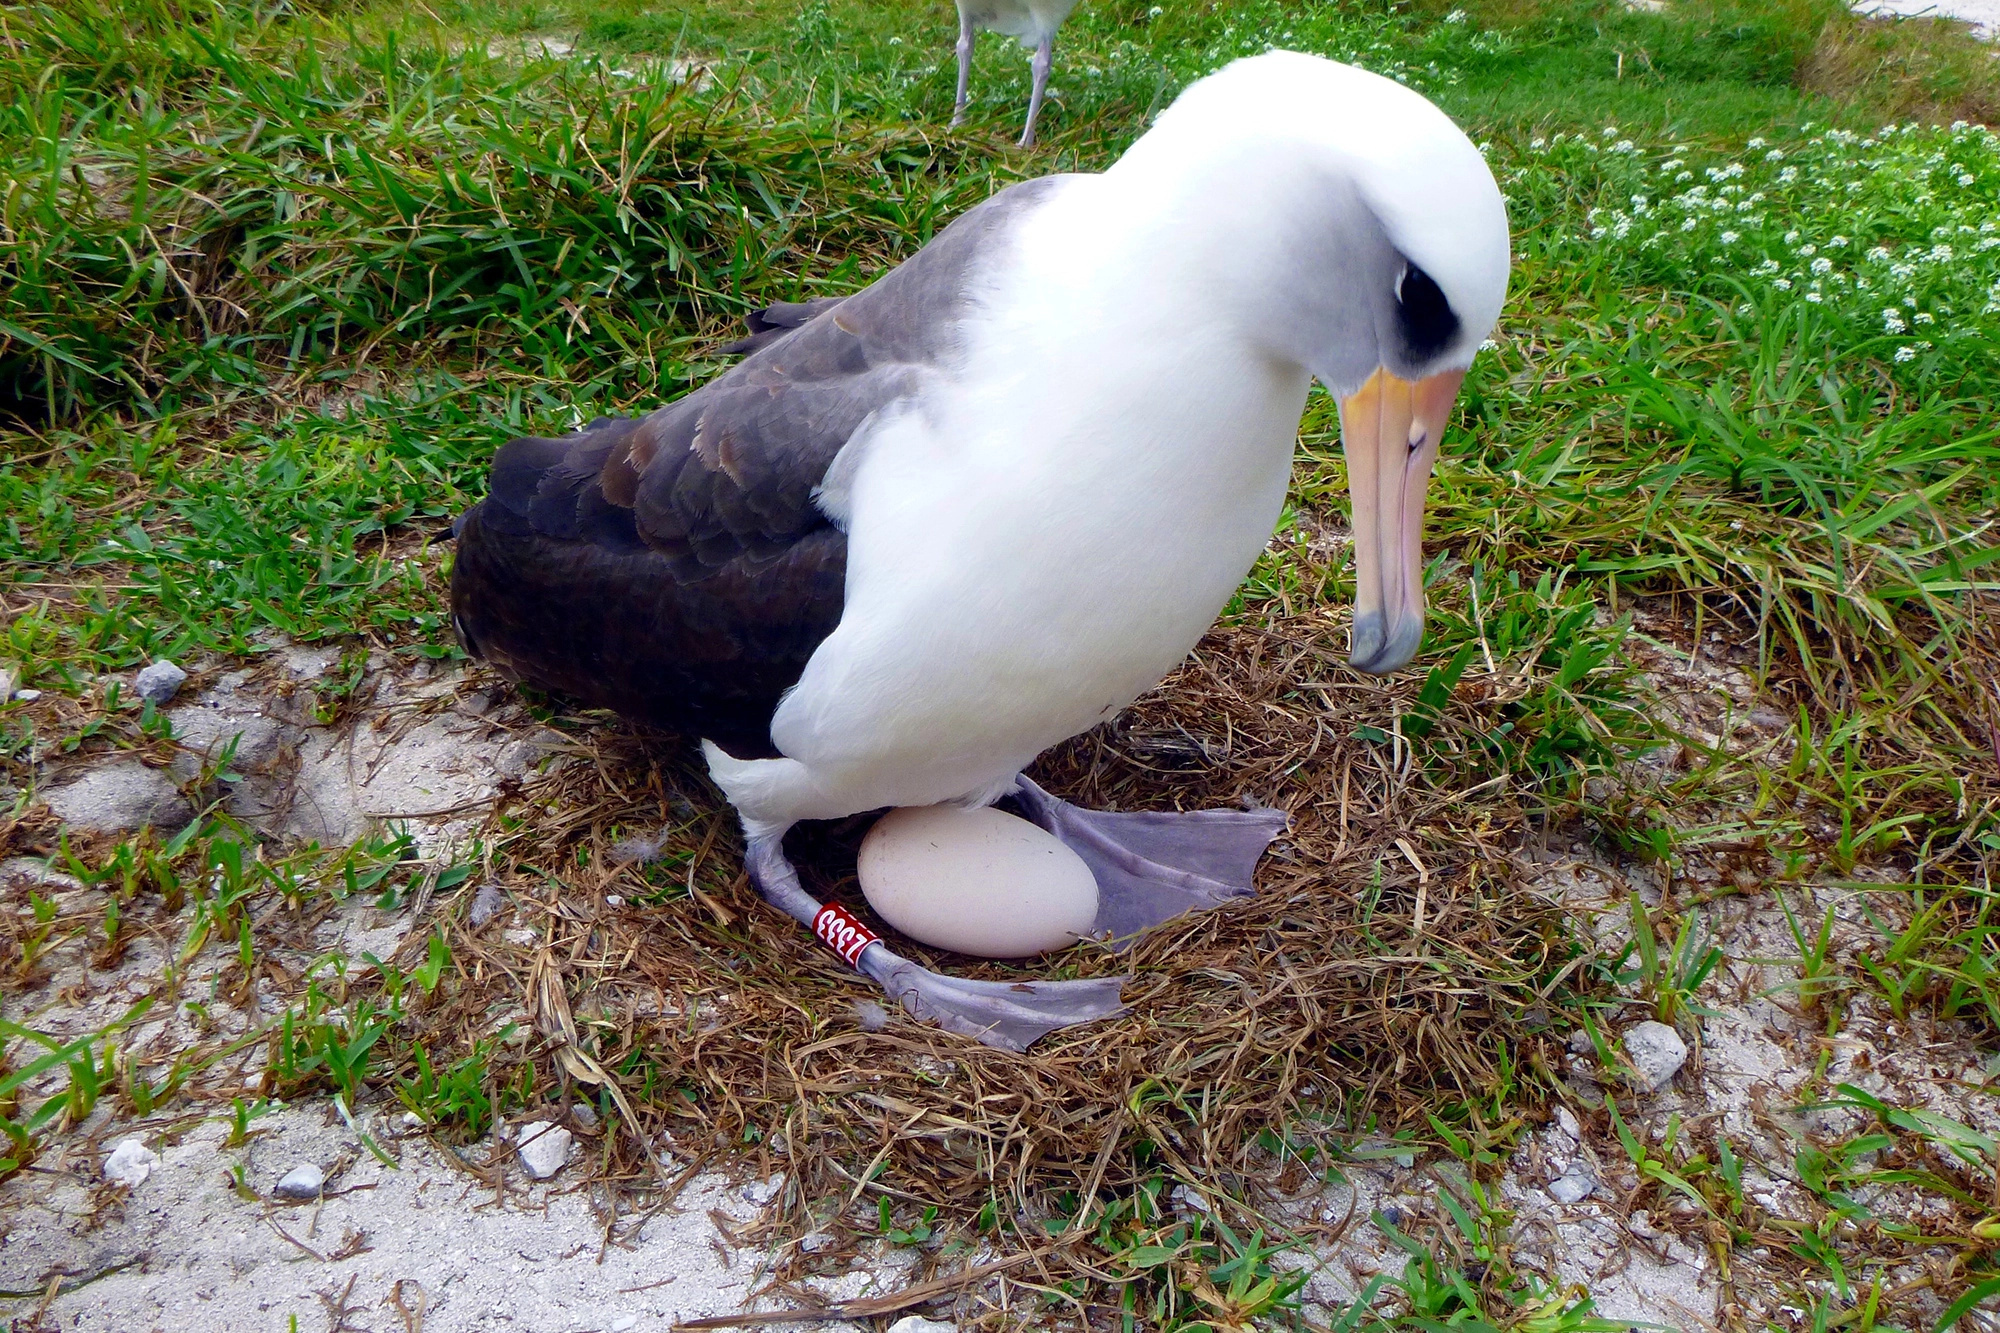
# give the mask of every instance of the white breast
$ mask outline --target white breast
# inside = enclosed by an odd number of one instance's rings
[[[987,301],[991,318],[974,322],[967,364],[955,387],[917,412],[881,424],[866,444],[852,478],[847,600],[840,626],[820,647],[772,722],[775,743],[811,770],[817,787],[854,810],[950,800],[1007,778],[1044,749],[1110,716],[1169,672],[1213,621],[1267,540],[1282,504],[1307,379],[1189,321],[1164,295],[1158,309],[1133,309],[1129,287],[1114,308],[1095,306],[1091,292],[1114,287],[1075,244],[1074,210],[1091,208],[1092,181],[1080,183],[1024,230],[1018,257]]]

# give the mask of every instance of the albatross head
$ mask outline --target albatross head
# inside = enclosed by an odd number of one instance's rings
[[[1236,62],[1187,89],[1147,137],[1185,164],[1204,161],[1237,189],[1218,192],[1210,178],[1204,203],[1240,239],[1232,270],[1271,351],[1313,373],[1337,396],[1351,491],[1357,583],[1351,663],[1363,671],[1386,673],[1404,666],[1416,654],[1424,624],[1421,533],[1425,493],[1442,434],[1465,372],[1498,318],[1506,293],[1510,254],[1505,203],[1481,153],[1443,112],[1408,87],[1352,67],[1300,53],[1272,52]]]

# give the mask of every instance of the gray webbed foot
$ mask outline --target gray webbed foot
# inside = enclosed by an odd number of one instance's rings
[[[802,888],[794,868],[782,852],[782,835],[750,838],[745,865],[761,896],[805,926],[840,957],[881,984],[889,999],[902,1005],[913,1016],[1003,1049],[1022,1051],[1045,1034],[1057,1028],[1113,1016],[1123,1011],[1119,993],[1128,976],[1076,981],[989,982],[960,979],[933,972],[892,951],[852,914],[837,904],[821,904]]]
[[[1210,810],[1190,812],[1101,812],[1082,809],[1052,796],[1024,775],[1010,798],[1021,814],[1058,838],[1085,861],[1099,885],[1099,910],[1094,933],[1122,948],[1143,930],[1181,915],[1252,894],[1254,869],[1267,847],[1289,825],[1284,810]]]
[[[912,1016],[937,1022],[941,1027],[1004,1049],[1024,1052],[1032,1043],[1054,1029],[1118,1015],[1125,1010],[1119,995],[1129,976],[1070,981],[989,982],[962,979],[930,971],[878,944],[869,946],[861,968],[878,981],[891,999],[899,1001]]]

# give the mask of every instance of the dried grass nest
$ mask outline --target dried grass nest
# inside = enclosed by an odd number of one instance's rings
[[[1257,897],[1156,929],[1124,956],[1087,948],[1016,967],[938,955],[876,923],[899,950],[940,969],[987,978],[1132,974],[1123,1017],[1050,1035],[1025,1054],[1005,1053],[869,1007],[879,994],[749,888],[733,819],[685,744],[608,725],[578,729],[576,757],[518,790],[489,855],[536,939],[445,913],[468,983],[421,1020],[432,1032],[479,1031],[508,1009],[532,1019],[541,1094],[554,1106],[599,1089],[636,1131],[600,1139],[604,1180],[651,1207],[703,1165],[785,1176],[762,1240],[817,1230],[847,1242],[873,1238],[875,1196],[937,1209],[946,1224],[971,1225],[980,1212],[1021,1223],[1000,1251],[1046,1233],[1035,1221],[1165,1173],[1215,1201],[1274,1199],[1319,1181],[1263,1131],[1307,1143],[1320,1133],[1421,1124],[1424,1110],[1493,1093],[1501,1042],[1515,1067],[1554,1062],[1545,1004],[1577,954],[1557,906],[1525,888],[1504,848],[1521,846],[1534,822],[1505,777],[1439,791],[1393,747],[1350,739],[1358,726],[1390,730],[1416,690],[1415,681],[1364,682],[1345,670],[1330,613],[1214,632],[1176,675],[1123,716],[1043,757],[1033,775],[1053,792],[1098,808],[1204,808],[1252,800],[1288,809],[1293,824],[1262,863]],[[867,913],[851,870],[867,817],[802,830],[791,846],[811,889]],[[664,811],[672,822],[645,865],[617,854],[632,830],[658,829]],[[782,1282],[842,1256],[840,1243],[790,1258],[772,1275]],[[1448,709],[1474,713],[1491,705],[1495,686],[1469,678]],[[679,1174],[648,1161],[641,1145],[669,1146]]]

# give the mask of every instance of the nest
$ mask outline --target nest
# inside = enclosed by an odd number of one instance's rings
[[[928,1208],[1004,1253],[1048,1236],[1048,1223],[1148,1185],[1185,1183],[1213,1208],[1251,1210],[1322,1183],[1312,1150],[1331,1136],[1421,1123],[1424,1110],[1493,1098],[1508,1068],[1553,1064],[1544,1005],[1575,954],[1557,906],[1525,891],[1501,845],[1520,842],[1529,817],[1498,774],[1469,791],[1437,789],[1400,745],[1356,740],[1355,734],[1393,736],[1417,685],[1366,680],[1348,670],[1330,612],[1214,632],[1176,675],[1118,719],[1044,756],[1032,774],[1054,793],[1099,809],[1192,809],[1254,802],[1287,808],[1293,823],[1259,868],[1257,896],[1156,928],[1124,955],[1088,946],[1019,966],[941,955],[874,922],[894,948],[935,969],[986,979],[1131,975],[1123,1017],[1052,1033],[1024,1055],[997,1050],[881,1010],[879,992],[751,890],[733,818],[685,744],[612,726],[580,727],[570,761],[524,787],[492,855],[522,919],[542,928],[534,945],[512,945],[492,922],[474,932],[460,911],[447,926],[464,979],[452,1002],[425,1017],[432,1031],[468,1033],[517,1001],[532,1018],[546,1099],[593,1094],[633,1130],[607,1137],[606,1178],[653,1199],[705,1165],[785,1177],[755,1240],[815,1231],[845,1240],[873,1239],[882,1197],[900,1216]],[[811,890],[868,914],[852,872],[867,817],[802,829],[789,846]],[[794,1248],[771,1276],[782,1284],[841,1256],[837,1243],[810,1255]],[[1046,1282],[1089,1261],[1075,1246],[1031,1251]],[[1469,677],[1448,708],[1478,711],[1495,686]],[[651,860],[631,860],[631,833],[672,824],[644,841]],[[647,1158],[647,1147],[670,1149],[676,1169]]]

